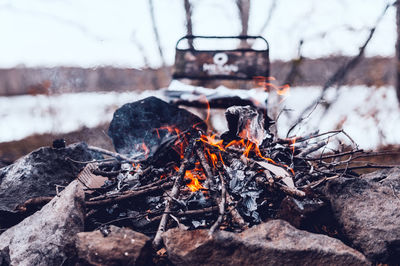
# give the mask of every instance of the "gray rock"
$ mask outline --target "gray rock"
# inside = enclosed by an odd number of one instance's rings
[[[207,127],[201,119],[195,115],[185,110],[163,101],[155,97],[149,97],[136,102],[126,104],[119,108],[114,114],[109,129],[108,134],[112,139],[116,151],[127,156],[135,158],[144,158],[148,156],[152,156],[161,145],[168,141],[176,134],[174,130],[171,132],[167,131],[177,127],[181,133],[196,125],[201,128],[206,129]]]
[[[47,204],[39,211],[25,219],[20,223],[9,229],[0,235],[0,251],[7,251],[12,265],[61,265],[67,258],[67,254],[72,247],[77,233],[83,231],[85,211],[84,210],[84,192],[82,186],[76,179],[68,185],[65,190],[61,192],[59,197],[56,197]]]
[[[342,233],[352,242],[353,246],[361,251],[371,260],[375,262],[392,263],[396,263],[400,262],[400,168],[395,168],[390,170],[381,170],[358,178],[348,179],[341,178],[332,180],[326,184],[324,192],[331,204],[334,215],[342,228]]]
[[[77,161],[89,161],[95,158],[88,150],[86,143],[77,143],[64,148],[56,149],[48,147],[40,148],[21,158],[11,165],[0,169],[0,212],[16,212],[16,207],[22,204],[31,198],[51,196],[56,196],[56,185],[67,186],[70,182],[76,178],[79,172],[85,164],[75,163],[67,159],[67,157]]]
[[[208,230],[202,230],[184,231],[176,228],[169,230],[163,234],[163,239],[170,260],[177,265],[369,265],[367,259],[359,252],[345,245],[340,241],[324,235],[314,234],[304,231],[295,228],[285,221],[279,220],[274,220],[255,226],[239,234],[223,231],[217,232],[210,237]]]
[[[80,263],[87,265],[150,265],[152,252],[151,239],[143,234],[131,230],[126,228],[121,228],[111,225],[105,234],[98,230],[91,232],[82,232],[77,234],[76,244],[77,255]]]

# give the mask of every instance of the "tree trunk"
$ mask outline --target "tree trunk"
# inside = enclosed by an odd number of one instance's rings
[[[184,5],[186,21],[186,34],[190,36],[193,35],[192,22],[192,6],[190,2],[190,0],[184,0]],[[189,44],[189,48],[193,48],[193,40],[191,39],[188,40]]]
[[[243,36],[249,35],[248,34],[249,17],[250,13],[250,1],[252,0],[236,0],[236,4],[238,8],[240,21],[241,23],[241,31],[240,35]],[[250,46],[248,42],[247,44],[247,40],[244,40],[240,42],[240,48],[249,48]]]
[[[399,0],[396,4],[396,19],[397,33],[396,52],[396,87],[397,97],[400,104],[400,5]]]

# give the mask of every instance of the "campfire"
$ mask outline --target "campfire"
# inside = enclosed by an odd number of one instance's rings
[[[243,255],[234,258],[236,264],[266,262],[259,257],[291,263],[296,259],[274,255],[278,246],[287,248],[294,243],[304,243],[294,248],[301,255],[305,248],[311,255],[303,262],[322,262],[328,259],[354,264],[369,264],[364,255],[343,244],[339,239],[361,250],[373,261],[393,261],[393,255],[369,254],[364,246],[355,240],[351,243],[347,239],[352,236],[352,227],[346,228],[345,215],[341,215],[341,200],[351,199],[348,194],[341,196],[346,187],[342,183],[361,180],[356,170],[363,168],[392,168],[391,166],[358,164],[356,160],[378,154],[361,151],[350,137],[341,130],[280,139],[269,130],[274,123],[263,110],[252,106],[231,106],[225,113],[228,130],[221,135],[207,129],[210,111],[204,121],[192,113],[154,97],[150,97],[140,101],[124,105],[116,111],[108,132],[113,141],[116,152],[90,146],[65,147],[65,141],[57,140],[49,150],[38,150],[39,154],[56,153],[56,157],[61,159],[57,167],[66,168],[72,165],[79,181],[84,187],[84,205],[86,209],[82,218],[85,233],[78,233],[75,255],[66,255],[69,261],[75,256],[86,262],[99,263],[117,254],[99,247],[111,245],[116,249],[131,247],[117,242],[123,240],[115,234],[132,235],[131,241],[142,243],[141,249],[150,254],[152,263],[163,265],[172,262],[179,265],[202,262],[212,264],[226,257],[220,250],[239,249],[246,254],[257,237],[264,235],[262,242],[256,241],[262,255],[255,257]],[[0,225],[9,227],[27,217],[21,224],[46,211],[48,204],[40,211],[35,211],[51,200],[59,203],[52,190],[37,192],[34,197],[23,191],[25,186],[28,192],[32,184],[28,183],[21,187],[21,196],[15,195],[15,202],[8,202],[2,211],[7,210],[8,219],[0,219]],[[27,161],[32,163],[28,157],[4,170],[0,177],[5,179]],[[347,139],[350,145],[330,146],[330,141],[339,135]],[[205,248],[209,245],[220,246],[204,253],[195,250]],[[72,184],[62,192],[57,191],[57,195],[69,194]],[[135,255],[136,264],[144,256],[140,250],[140,255]],[[373,177],[381,182],[391,175],[387,173],[382,179]],[[92,243],[102,243],[93,251]],[[126,257],[131,251],[125,251],[121,256]],[[127,231],[118,227],[129,228],[136,232]],[[343,254],[338,254],[336,250],[345,250]],[[59,177],[58,184],[66,177]],[[294,252],[285,249],[284,254]],[[203,255],[211,252],[210,258]],[[365,205],[355,207],[362,210]],[[283,238],[278,235],[285,231]],[[361,187],[356,183],[356,190]],[[79,147],[80,152],[73,151]],[[369,196],[375,192],[367,192]]]
[[[151,130],[158,140],[164,139],[157,148],[150,147],[152,141],[136,143],[134,149],[141,159],[134,160],[116,154],[112,157],[120,160],[90,163],[86,168],[91,169],[91,174],[84,170],[79,179],[88,189],[86,205],[91,209],[87,215],[88,227],[92,230],[112,224],[130,227],[153,237],[153,246],[159,248],[162,244],[161,235],[168,229],[175,227],[190,229],[209,228],[211,233],[217,230],[240,232],[252,226],[271,219],[282,217],[299,220],[295,215],[307,216],[303,214],[284,212],[282,205],[295,198],[297,204],[312,205],[315,213],[323,209],[326,204],[321,198],[316,189],[328,180],[339,177],[352,177],[357,176],[348,166],[352,159],[344,156],[362,151],[355,150],[316,157],[308,156],[326,146],[329,138],[337,134],[346,134],[341,131],[337,131],[301,137],[278,139],[270,133],[269,126],[274,123],[267,115],[251,106],[234,106],[225,110],[229,130],[220,136],[204,129],[209,117],[209,111],[205,121],[194,120],[183,129],[176,124],[165,124]],[[92,188],[91,182],[99,176],[107,177],[106,185],[99,188]],[[315,231],[330,234],[327,225],[319,224]],[[119,141],[112,132],[113,122],[110,128],[110,134],[115,142]],[[128,155],[133,153],[124,147],[120,148]],[[144,99],[145,104],[159,99]],[[156,151],[149,157],[151,150]],[[339,158],[346,158],[341,163]]]

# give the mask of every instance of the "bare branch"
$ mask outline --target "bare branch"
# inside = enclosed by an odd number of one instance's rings
[[[184,4],[186,23],[186,34],[189,36],[193,35],[192,16],[192,6],[190,2],[190,0],[184,0]],[[189,48],[193,48],[193,40],[191,39],[188,40],[189,44]]]
[[[165,57],[164,56],[160,38],[158,28],[156,23],[154,7],[153,0],[149,0],[149,9],[151,17],[153,30],[156,40],[160,57],[162,64],[163,67],[167,66],[166,65]]]
[[[271,5],[269,9],[269,12],[267,16],[266,20],[260,30],[258,34],[259,35],[263,35],[263,34],[268,26],[272,18],[277,5],[277,0],[273,0]]]
[[[347,76],[359,63],[364,56],[365,50],[374,35],[377,27],[385,15],[388,9],[392,4],[387,4],[384,9],[380,15],[377,19],[375,25],[371,28],[367,37],[363,44],[359,49],[359,53],[346,63],[337,70],[328,80],[324,85],[320,94],[317,99],[316,99],[308,106],[302,111],[295,122],[290,131],[294,129],[299,123],[303,121],[305,114],[311,110],[315,110],[315,109],[324,98],[326,93],[327,89],[333,86],[334,84],[343,82],[343,81]]]

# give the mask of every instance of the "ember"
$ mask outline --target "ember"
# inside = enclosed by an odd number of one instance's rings
[[[89,194],[87,204],[93,211],[89,217],[88,227],[96,228],[98,224],[110,223],[132,227],[143,232],[157,232],[148,234],[154,238],[153,245],[158,247],[161,242],[161,233],[170,227],[181,225],[191,229],[200,228],[211,228],[216,231],[219,227],[232,231],[239,231],[268,219],[280,217],[282,200],[287,197],[319,203],[316,211],[325,205],[319,200],[311,200],[319,197],[312,191],[329,179],[339,176],[355,176],[354,172],[341,169],[322,160],[317,161],[307,156],[326,145],[326,137],[339,132],[286,139],[276,139],[269,131],[270,119],[253,107],[247,106],[235,106],[227,109],[226,114],[229,131],[220,136],[197,126],[199,122],[194,120],[191,127],[181,131],[177,118],[172,119],[178,123],[160,125],[153,130],[157,138],[169,139],[150,155],[148,151],[154,149],[142,142],[143,160],[134,160],[127,164],[122,160],[119,165],[109,171],[119,171],[118,176],[109,178],[105,187],[100,192]],[[104,219],[103,211],[108,211],[107,220]],[[98,169],[103,169],[103,163],[97,163]],[[282,217],[288,217],[286,211]],[[318,232],[324,232],[321,226]],[[170,221],[168,216],[175,217]],[[189,215],[192,211],[197,215]]]
[[[62,164],[69,163],[86,166],[78,176],[78,181],[86,187],[85,200],[87,212],[84,219],[86,231],[99,232],[104,237],[119,231],[113,225],[131,228],[146,235],[140,237],[144,242],[151,241],[158,254],[165,254],[162,248],[171,248],[171,242],[162,239],[172,234],[165,233],[168,229],[183,230],[206,229],[208,233],[205,241],[218,242],[222,235],[239,242],[244,240],[237,233],[277,226],[277,230],[285,230],[290,235],[299,235],[298,231],[279,219],[285,220],[300,229],[309,231],[307,237],[313,238],[322,234],[341,239],[345,237],[333,216],[333,211],[340,213],[340,201],[350,199],[345,195],[337,200],[335,195],[341,193],[342,188],[333,184],[344,182],[354,182],[354,187],[358,189],[358,176],[353,170],[363,168],[355,160],[369,155],[356,147],[331,153],[313,156],[314,152],[326,147],[334,135],[342,134],[352,142],[346,133],[340,130],[320,134],[316,133],[303,137],[298,136],[280,140],[270,132],[269,127],[273,122],[262,112],[251,106],[234,106],[227,109],[225,114],[229,130],[220,135],[207,131],[204,122],[194,115],[155,99],[146,99],[140,102],[121,107],[131,116],[114,116],[115,120],[136,117],[134,122],[113,121],[111,133],[123,154],[94,147],[76,146],[85,149],[88,157],[72,157],[72,153],[61,160]],[[52,198],[48,191],[39,198],[24,195],[14,202],[7,196],[6,207],[13,211],[18,211],[18,217],[13,213],[12,219],[0,217],[0,224],[11,226],[14,221],[33,212]],[[161,123],[149,119],[158,119],[159,106],[174,112]],[[50,148],[49,155],[70,151],[72,147],[54,149]],[[25,178],[26,167],[22,164],[22,170],[12,170],[8,173],[21,173],[21,179]],[[128,135],[121,135],[117,127],[118,123],[123,126]],[[276,237],[265,232],[257,232],[272,240]],[[359,215],[357,219],[368,224],[370,220]],[[394,195],[394,186],[390,182],[391,190],[384,195]],[[390,168],[390,166],[367,165],[366,167]],[[329,238],[334,251],[337,240]],[[23,183],[28,193],[32,183]],[[319,255],[320,244],[312,247]],[[146,109],[146,115],[139,116],[142,109]],[[32,158],[38,158],[38,152],[34,152]],[[97,160],[90,161],[93,152]],[[99,154],[104,154],[107,158],[100,159]],[[36,167],[44,165],[40,159]],[[377,199],[383,195],[375,192]],[[76,186],[65,191],[77,190]],[[359,256],[355,250],[351,256]],[[32,160],[21,160],[19,164]],[[380,204],[385,204],[385,200],[379,200]],[[275,245],[265,244],[264,248]],[[149,129],[149,124],[157,125]],[[117,139],[123,136],[124,142]],[[352,229],[354,221],[350,219]],[[238,243],[229,243],[236,247]],[[21,182],[16,186],[21,189]],[[363,192],[369,195],[373,192]],[[361,255],[360,261],[365,261]]]

